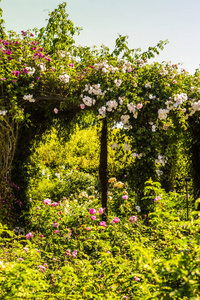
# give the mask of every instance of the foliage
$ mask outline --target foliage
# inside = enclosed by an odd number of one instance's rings
[[[27,224],[25,231],[21,228],[15,228],[14,232],[2,226],[0,230],[1,253],[0,274],[0,296],[5,299],[19,298],[50,299],[130,299],[134,298],[149,299],[198,299],[199,288],[199,214],[190,210],[190,218],[188,222],[184,221],[186,212],[179,200],[182,195],[165,193],[158,184],[151,181],[147,184],[145,194],[153,199],[156,195],[156,201],[152,201],[152,211],[148,218],[148,225],[146,216],[141,217],[134,195],[128,185],[118,181],[114,177],[109,180],[113,201],[109,209],[109,217],[106,224],[101,224],[101,213],[97,191],[94,188],[90,195],[86,192],[58,202],[54,202],[49,199],[42,200],[32,199],[30,214],[27,218]],[[113,204],[124,195],[129,196],[123,209],[123,204],[117,212]]]

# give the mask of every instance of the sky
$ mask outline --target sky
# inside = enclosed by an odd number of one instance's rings
[[[77,45],[90,46],[96,45],[98,48],[103,44],[109,47],[111,51],[114,49],[115,41],[119,34],[129,36],[129,48],[141,48],[144,52],[151,46],[155,46],[159,41],[168,39],[169,43],[160,54],[154,58],[154,61],[162,62],[163,61],[175,63],[180,63],[182,68],[192,74],[200,67],[200,20],[199,16],[200,10],[200,0],[67,0],[67,12],[71,21],[77,26],[83,28],[80,35],[75,39]],[[15,31],[18,33],[23,30],[31,29],[35,27],[40,28],[47,25],[48,13],[58,7],[62,0],[1,0],[0,6],[3,10],[3,18],[6,23],[6,29]]]

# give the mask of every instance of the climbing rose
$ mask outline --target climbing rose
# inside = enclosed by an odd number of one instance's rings
[[[137,217],[135,216],[131,216],[129,219],[130,223],[132,224],[136,222],[137,221]]]
[[[99,223],[99,227],[100,226],[106,227],[106,223],[107,222],[103,221]]]
[[[158,196],[154,199],[154,203],[155,202],[159,200],[161,200],[161,198],[162,197]]]
[[[44,200],[43,199],[43,203],[49,205],[51,204],[51,200],[48,198]]]
[[[26,234],[26,239],[31,239],[29,238],[33,237],[33,235],[30,231],[30,233]]]
[[[117,217],[116,217],[111,221],[112,225],[114,223],[119,223],[120,221],[121,220]]]
[[[99,211],[98,212],[100,215],[103,214],[103,208],[99,208]]]
[[[93,208],[89,210],[89,213],[92,214],[96,214],[96,210]]]

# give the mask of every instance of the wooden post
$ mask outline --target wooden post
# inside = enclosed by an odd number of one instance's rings
[[[99,175],[101,187],[101,194],[102,208],[104,208],[104,212],[102,216],[102,220],[105,221],[106,221],[107,217],[107,193],[108,187],[107,168],[107,158],[108,154],[107,147],[107,122],[106,118],[103,120],[100,143],[101,142],[100,156]]]

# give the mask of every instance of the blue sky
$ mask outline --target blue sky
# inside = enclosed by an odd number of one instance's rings
[[[161,54],[153,60],[161,62],[164,61],[172,61],[172,63],[182,63],[182,67],[192,74],[200,66],[200,21],[199,17],[200,9],[200,0],[100,0],[68,0],[67,10],[69,17],[74,23],[77,26],[83,27],[83,31],[76,39],[76,44],[86,45],[90,46],[95,45],[99,48],[102,43],[107,46],[112,50],[118,34],[129,36],[129,44],[130,48],[140,48],[145,52],[149,46],[155,46],[159,40],[169,39],[169,43],[161,53]],[[56,8],[62,1],[56,0],[2,0],[0,5],[3,10],[3,17],[6,22],[6,28],[17,32],[28,29],[45,26],[48,16],[48,12]]]

